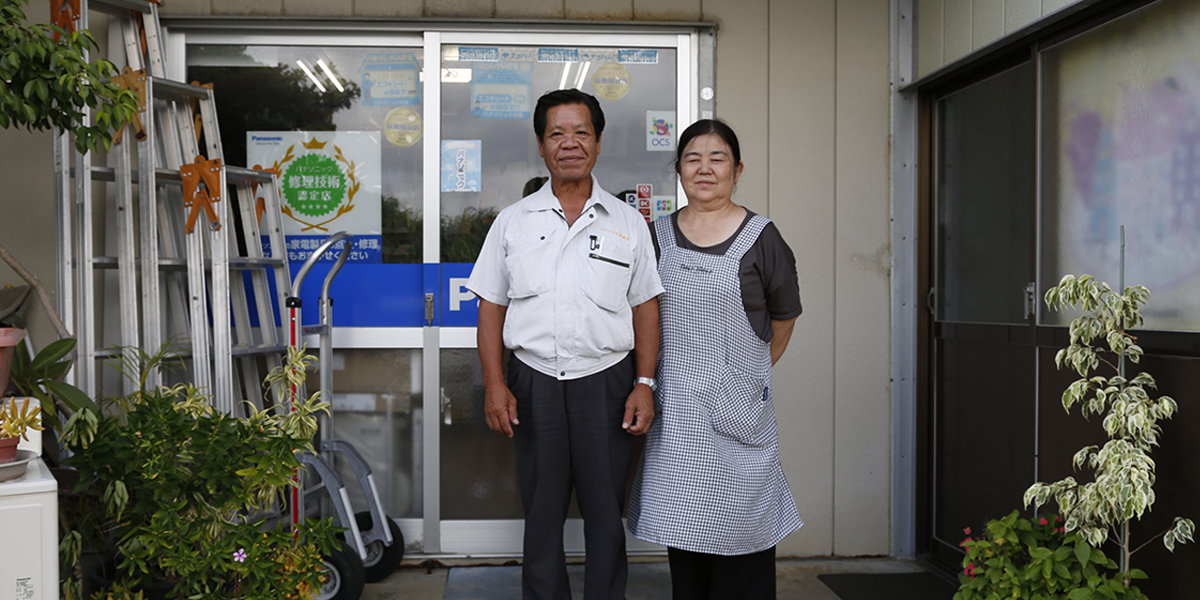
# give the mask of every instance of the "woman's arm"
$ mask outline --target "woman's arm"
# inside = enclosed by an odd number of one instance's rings
[[[783,354],[789,344],[797,316],[787,320],[772,320],[771,323],[773,333],[773,337],[770,343],[770,350],[772,366],[776,363]]]

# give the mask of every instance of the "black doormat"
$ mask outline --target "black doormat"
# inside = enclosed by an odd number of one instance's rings
[[[929,572],[914,573],[850,574],[819,574],[818,579],[833,591],[842,600],[951,600],[957,590],[957,586]]]

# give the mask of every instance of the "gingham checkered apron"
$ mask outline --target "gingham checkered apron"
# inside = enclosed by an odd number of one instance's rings
[[[627,514],[629,530],[639,539],[689,551],[723,555],[742,555],[769,549],[802,525],[780,463],[778,435],[771,391],[770,347],[752,329],[743,305],[739,275],[741,260],[770,220],[757,215],[748,222],[724,256],[706,254],[677,247],[670,218],[659,219],[654,225],[661,250],[659,269],[665,292],[659,299],[662,333],[657,373],[656,418],[650,430]]]

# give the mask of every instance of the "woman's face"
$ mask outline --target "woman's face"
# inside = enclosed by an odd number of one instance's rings
[[[705,134],[692,139],[685,148],[680,161],[680,178],[689,202],[729,201],[735,185],[740,177],[743,167],[741,163],[735,164],[729,147],[718,134]]]

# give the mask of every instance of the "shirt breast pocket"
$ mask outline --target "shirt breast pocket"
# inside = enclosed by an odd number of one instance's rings
[[[627,296],[632,275],[634,252],[632,246],[617,238],[609,237],[599,249],[589,250],[586,261],[585,280],[583,287],[590,299],[600,307],[611,312],[617,312],[627,306]]]
[[[509,278],[509,286],[508,297],[514,299],[528,298],[546,293],[551,291],[555,268],[555,259],[553,249],[552,230],[525,232],[508,240],[505,264]]]

